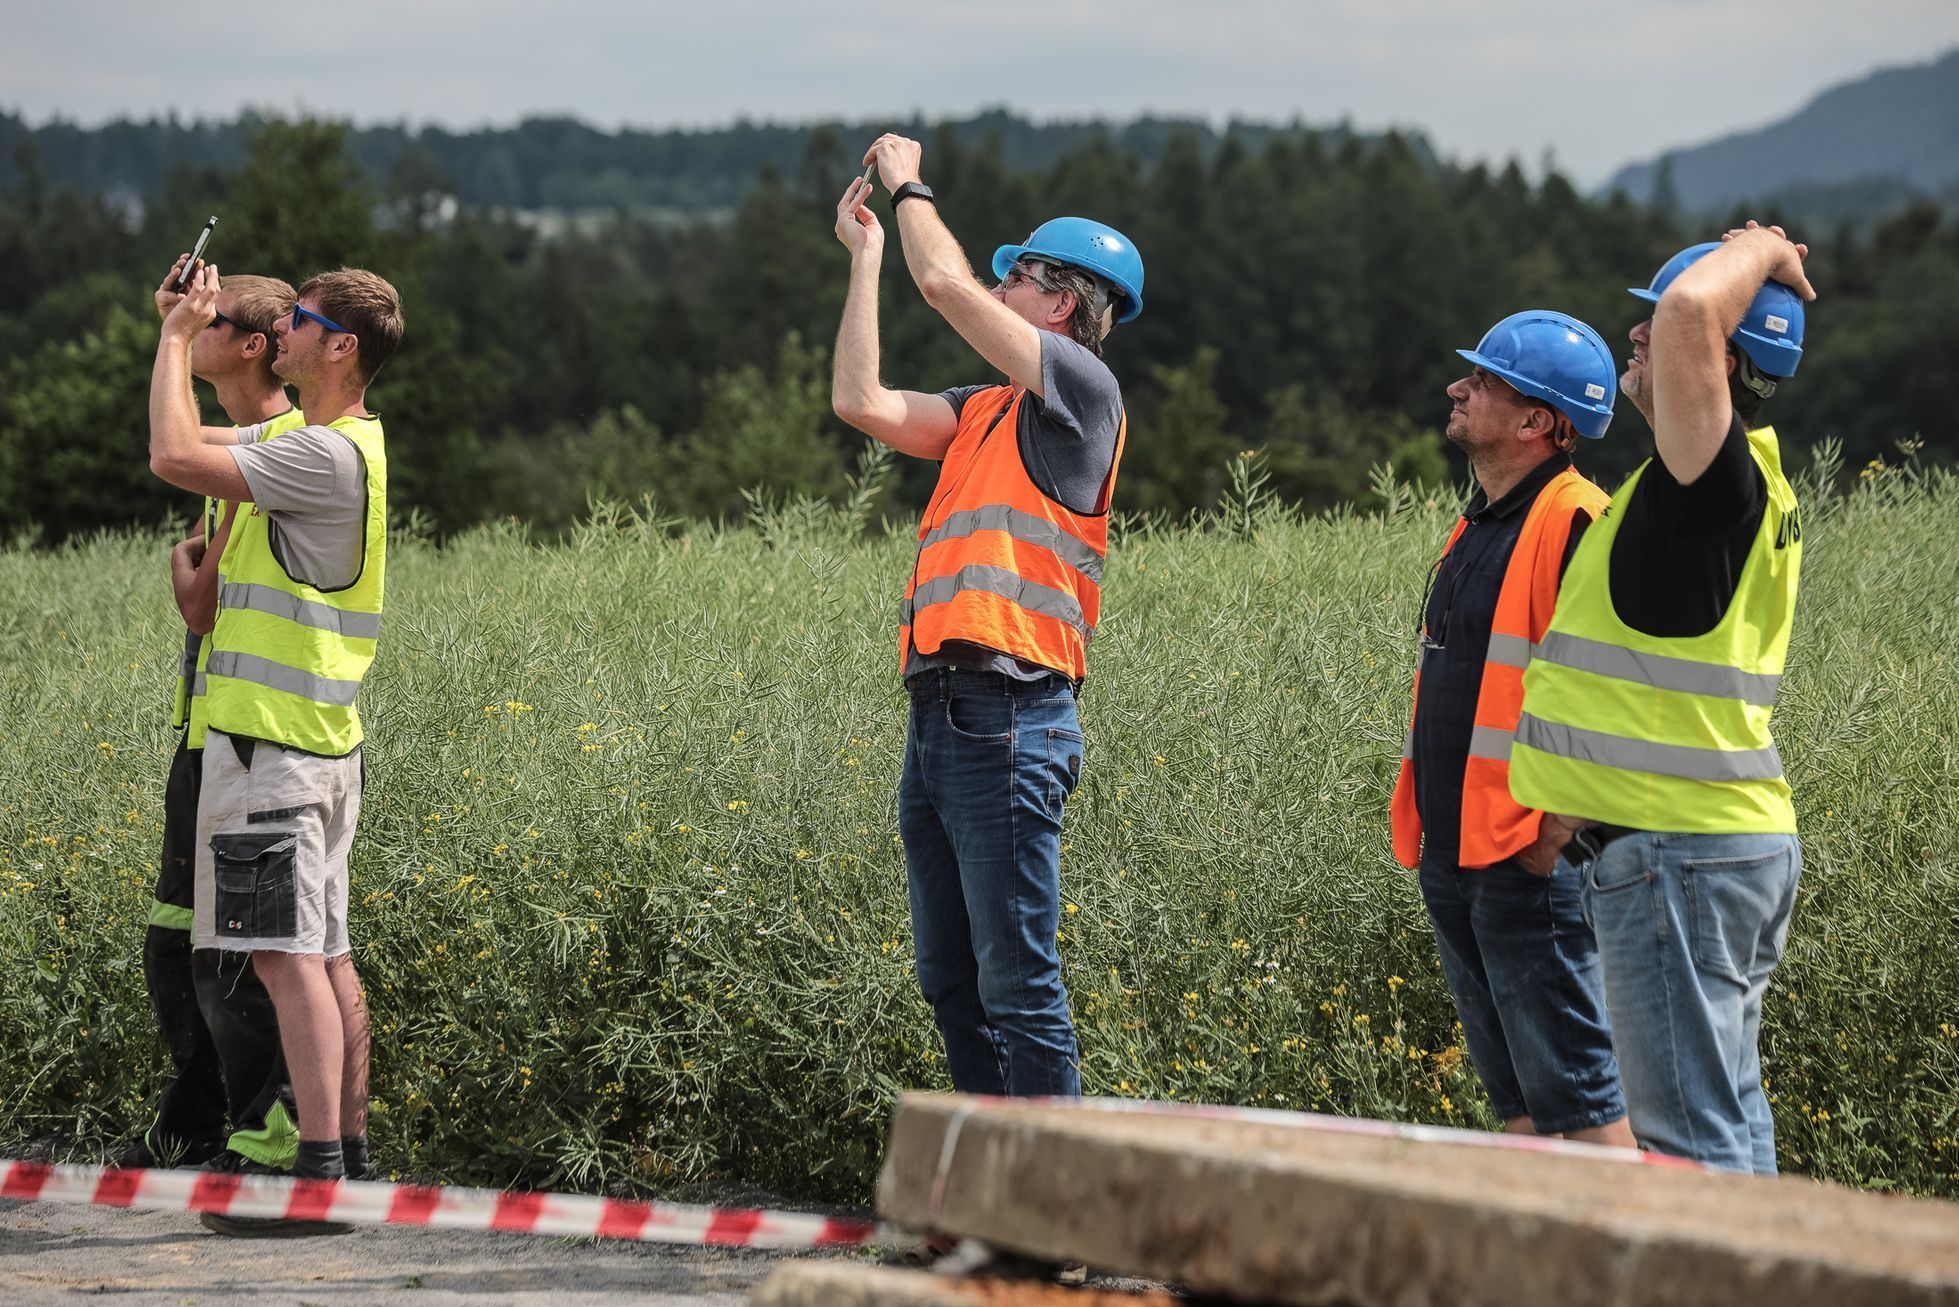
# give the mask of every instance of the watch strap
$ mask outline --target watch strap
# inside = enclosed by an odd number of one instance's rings
[[[894,208],[905,200],[914,197],[936,204],[936,198],[931,188],[918,181],[907,181],[894,191],[892,202]]]

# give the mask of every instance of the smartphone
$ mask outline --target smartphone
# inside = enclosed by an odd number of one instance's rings
[[[875,159],[870,165],[866,167],[862,180],[866,184],[870,184],[877,169],[877,165]]]
[[[218,220],[217,215],[211,215],[201,231],[175,285],[176,290],[181,291],[185,289]]]

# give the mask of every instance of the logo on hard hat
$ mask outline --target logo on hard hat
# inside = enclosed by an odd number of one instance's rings
[[[1766,315],[1765,324],[1768,330],[1780,333],[1786,334],[1789,328],[1789,321],[1785,318],[1774,315]]]

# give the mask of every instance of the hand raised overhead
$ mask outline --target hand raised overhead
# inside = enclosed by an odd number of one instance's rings
[[[169,272],[157,288],[154,297],[160,320],[166,319],[171,311],[184,297],[184,292],[178,289],[178,281],[189,254],[180,256],[173,264]],[[200,259],[193,270],[193,274],[205,265]]]
[[[854,257],[861,255],[880,257],[884,242],[884,229],[867,204],[874,190],[874,185],[864,178],[853,178],[838,203],[835,231],[839,239]]]
[[[221,285],[216,265],[201,265],[192,278],[186,292],[178,296],[164,315],[163,331],[166,336],[177,336],[188,340],[212,324],[217,313],[217,300]],[[164,292],[159,290],[158,303],[162,308]]]
[[[1780,225],[1764,226],[1751,218],[1743,227],[1731,229],[1723,233],[1722,242],[1730,242],[1742,239],[1773,240],[1780,246],[1772,252],[1773,261],[1769,274],[1769,279],[1788,286],[1806,301],[1814,301],[1817,295],[1806,274],[1803,264],[1809,251],[1807,244],[1791,240]]]
[[[920,180],[920,164],[923,146],[918,141],[893,133],[887,133],[873,142],[860,161],[866,167],[875,163],[878,174],[888,191],[894,192],[905,183]]]

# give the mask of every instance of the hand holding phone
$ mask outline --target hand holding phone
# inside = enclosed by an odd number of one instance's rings
[[[212,214],[198,236],[191,252],[184,261],[174,288],[180,292],[185,290],[199,263],[200,257],[218,221],[218,217]]]

